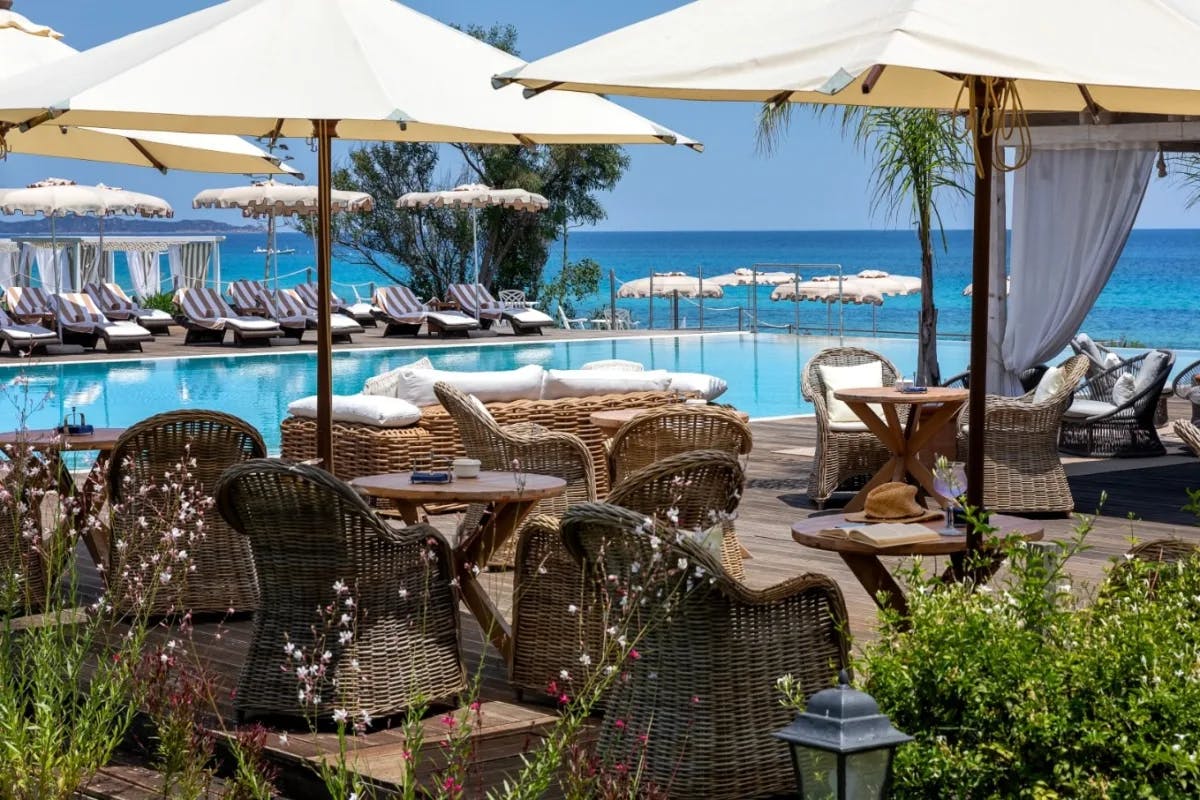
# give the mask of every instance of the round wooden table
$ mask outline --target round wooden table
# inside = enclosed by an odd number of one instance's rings
[[[881,608],[891,608],[906,616],[908,611],[903,592],[881,560],[880,556],[951,556],[951,565],[943,572],[942,580],[946,582],[961,580],[965,574],[961,557],[968,551],[966,534],[941,536],[936,540],[886,547],[879,547],[827,531],[847,523],[842,514],[813,516],[792,525],[792,539],[805,546],[837,553],[870,595]],[[1027,541],[1040,541],[1044,534],[1043,526],[1037,521],[1001,514],[991,514],[989,524],[997,529],[995,534],[1001,538],[1018,536]],[[1000,558],[992,558],[991,569],[973,570],[973,577],[984,581],[1000,566]],[[935,531],[944,527],[944,519],[921,523]]]
[[[395,501],[405,522],[412,524],[418,520],[417,510],[420,505],[439,503],[461,503],[489,505],[489,510],[476,530],[466,533],[454,548],[455,570],[465,602],[493,643],[511,665],[513,651],[511,627],[477,578],[477,569],[486,565],[494,552],[511,536],[538,501],[562,495],[566,489],[566,481],[556,477],[527,473],[480,471],[478,478],[460,478],[449,483],[413,483],[408,471],[365,476],[352,480],[350,484],[367,495]]]
[[[638,416],[654,409],[648,408],[622,408],[594,412],[589,415],[589,422],[600,430],[606,438],[611,438],[625,424]],[[718,408],[731,414],[735,414],[744,422],[749,422],[749,414],[739,410],[707,405],[703,406],[698,405],[690,406],[685,403],[672,406],[674,408],[685,410],[689,408]]]
[[[96,452],[97,456],[80,490],[81,502],[74,516],[75,529],[79,531],[95,564],[101,566],[106,565],[109,545],[106,532],[99,527],[83,525],[87,517],[103,503],[106,483],[106,467],[109,456],[126,428],[96,427],[92,434],[79,435],[65,434],[56,429],[34,429],[0,432],[0,448],[25,446],[47,457],[49,468],[54,472],[59,493],[64,497],[77,490],[73,475],[61,457],[64,452]]]
[[[845,507],[845,511],[861,511],[870,490],[883,483],[904,480],[906,474],[915,478],[919,485],[942,505],[946,501],[935,491],[933,474],[918,460],[918,454],[942,428],[954,421],[968,398],[968,390],[929,386],[925,392],[902,392],[890,387],[867,388],[836,390],[834,396],[847,404],[850,408],[892,453],[891,458]],[[906,424],[901,422],[897,408],[902,405],[912,406]],[[926,413],[921,413],[921,406],[937,406]],[[883,413],[882,418],[871,406],[879,406]]]

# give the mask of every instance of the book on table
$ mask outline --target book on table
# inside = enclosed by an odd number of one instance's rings
[[[823,530],[822,534],[839,537],[881,548],[926,542],[937,541],[943,537],[925,525],[914,523],[860,523],[858,524],[848,524]]]

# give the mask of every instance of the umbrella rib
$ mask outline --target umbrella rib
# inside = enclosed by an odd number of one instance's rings
[[[526,99],[530,99],[539,95],[547,91],[552,90],[562,85],[562,81],[554,81],[537,88],[527,88],[523,90],[523,95]]]
[[[149,164],[162,174],[166,175],[168,171],[164,164],[154,157],[145,146],[135,139],[130,137],[126,137],[127,141],[144,157]]]
[[[870,94],[874,87],[886,68],[885,64],[876,64],[869,69],[860,89],[864,95]]]
[[[1086,85],[1079,83],[1076,86],[1082,97],[1088,111],[1091,115],[1094,122],[1098,123],[1101,115],[1104,109],[1094,99]]]

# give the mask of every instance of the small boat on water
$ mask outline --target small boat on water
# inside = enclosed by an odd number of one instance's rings
[[[253,252],[256,254],[285,255],[295,254],[296,248],[274,249],[274,250],[259,246]]]

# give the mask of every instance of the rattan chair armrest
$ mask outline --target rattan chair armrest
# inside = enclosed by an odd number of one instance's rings
[[[531,422],[517,422],[498,426],[503,434],[510,434],[516,437],[523,437],[528,438],[552,433],[551,429],[537,423]]]
[[[837,597],[837,605],[844,607],[844,603],[840,589],[832,579],[820,573],[806,573],[765,588],[751,588],[731,578],[720,582],[722,590],[733,600],[748,605],[771,605],[808,592],[823,590],[832,597]]]
[[[1200,374],[1200,359],[1184,367],[1177,375],[1172,383],[1172,390],[1175,395],[1182,399],[1188,399],[1191,392],[1196,386],[1193,379]]]

